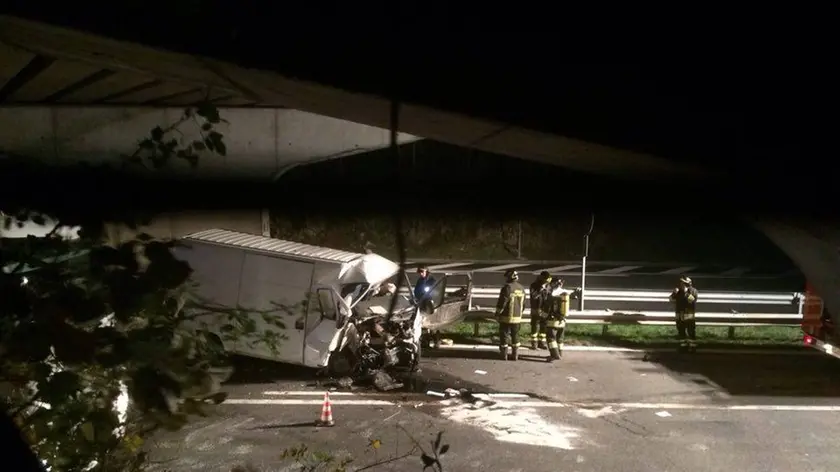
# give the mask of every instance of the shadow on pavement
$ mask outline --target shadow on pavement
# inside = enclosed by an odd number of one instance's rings
[[[781,354],[747,355],[734,352],[725,354],[697,353],[693,354],[669,353],[652,353],[645,355],[641,365],[636,370],[642,372],[654,370],[656,365],[666,368],[671,376],[681,381],[704,386],[716,386],[733,396],[804,397],[824,398],[835,397],[840,398],[840,361],[831,357],[818,355],[787,355]]]
[[[432,359],[444,359],[451,358],[485,360],[496,360],[500,358],[500,353],[496,350],[467,350],[445,349],[424,349],[422,353],[423,358]]]
[[[456,390],[465,389],[472,392],[489,393],[498,393],[497,391],[485,385],[476,382],[472,382],[442,371],[433,367],[424,366],[421,372],[401,378],[400,381],[404,383],[404,388],[395,391],[395,393],[425,393],[430,391],[434,392],[443,393],[447,389],[452,389]]]
[[[498,350],[492,349],[470,350],[448,349],[434,349],[428,348],[423,351],[423,357],[430,359],[445,359],[450,358],[465,359],[488,360],[500,360],[500,354]],[[535,352],[529,349],[523,348],[519,355],[519,361],[530,362],[538,362],[545,363],[548,355],[548,350],[542,350]]]
[[[314,421],[309,422],[305,422],[282,424],[270,424],[252,427],[251,430],[263,430],[282,429],[291,428],[310,427],[314,427],[318,424]]]
[[[233,357],[234,373],[225,384],[230,385],[252,384],[271,383],[286,380],[299,380],[303,381],[316,379],[317,370],[313,369],[289,364],[239,356]]]

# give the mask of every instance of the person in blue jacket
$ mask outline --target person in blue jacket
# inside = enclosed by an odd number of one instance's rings
[[[435,278],[431,276],[428,267],[422,266],[417,269],[419,277],[416,283],[413,291],[415,300],[419,303],[420,300],[425,297],[428,292],[433,288],[436,282]]]

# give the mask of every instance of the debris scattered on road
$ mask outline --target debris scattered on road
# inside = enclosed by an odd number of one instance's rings
[[[450,396],[460,396],[460,391],[450,388],[448,388],[443,392]]]
[[[668,412],[666,411],[659,411],[661,412],[657,412],[656,415],[663,418],[669,417],[673,416]]]
[[[486,375],[487,373],[487,371],[481,370],[475,370],[474,373],[481,375]]]
[[[347,377],[343,377],[336,379],[332,378],[321,381],[316,382],[316,385],[329,389],[330,391],[345,390],[352,390],[354,382],[353,378]]]
[[[422,403],[418,403],[414,405],[414,408],[418,408],[424,405],[424,403],[420,402]]]
[[[446,396],[446,394],[430,390],[426,392],[427,395],[441,397],[441,398],[445,398]]]
[[[398,382],[392,377],[384,371],[377,371],[373,377],[373,383],[375,387],[379,390],[384,392],[404,387],[404,384]]]
[[[454,342],[452,339],[444,338],[446,339],[441,339],[440,342],[441,345],[451,346],[455,343]]]
[[[578,379],[572,376],[568,376],[567,379],[568,381],[573,382],[578,382]]]

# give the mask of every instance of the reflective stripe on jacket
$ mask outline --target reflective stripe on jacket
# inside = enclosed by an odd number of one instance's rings
[[[503,286],[500,292],[496,310],[496,314],[499,322],[503,323],[520,324],[524,310],[525,298],[525,290],[523,286],[517,282],[512,282]]]
[[[565,324],[570,302],[570,294],[567,292],[563,292],[557,296],[552,295],[548,297],[548,309],[546,310],[548,313],[547,327],[556,328],[560,328],[565,327]]]

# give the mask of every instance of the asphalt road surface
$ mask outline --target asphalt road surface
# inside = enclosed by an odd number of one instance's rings
[[[655,471],[840,471],[837,439],[840,435],[840,365],[833,359],[814,354],[776,355],[698,353],[692,356],[669,353],[569,352],[560,364],[548,364],[538,357],[509,363],[494,359],[494,353],[444,351],[423,361],[423,371],[400,391],[380,393],[360,386],[332,392],[333,428],[315,427],[327,385],[317,383],[308,371],[247,360],[228,386],[230,400],[179,433],[166,433],[149,443],[156,463],[151,470],[226,471],[237,465],[251,464],[259,471],[288,470],[290,462],[280,458],[282,450],[302,444],[340,456],[353,455],[355,471],[380,461],[385,464],[364,470],[421,471],[422,465],[413,441],[426,449],[439,430],[450,449],[443,457],[445,470],[650,472]],[[427,392],[444,392],[445,388],[467,389],[447,399]]]

